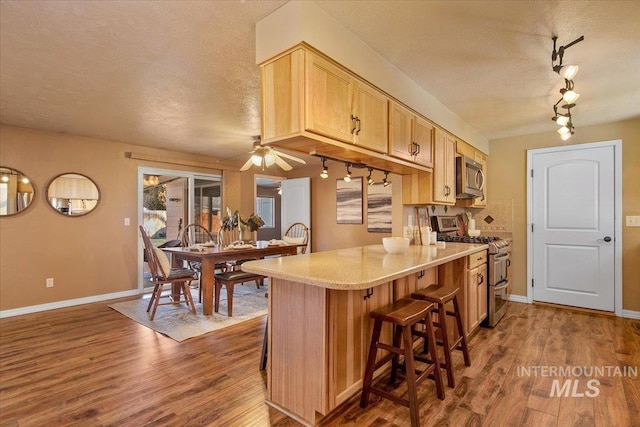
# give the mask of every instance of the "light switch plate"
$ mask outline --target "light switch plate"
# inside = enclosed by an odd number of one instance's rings
[[[130,218],[124,218],[124,225],[126,226],[130,226]]]
[[[629,227],[640,227],[640,216],[626,216],[626,226]]]

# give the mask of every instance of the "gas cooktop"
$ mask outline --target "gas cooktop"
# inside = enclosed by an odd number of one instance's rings
[[[485,244],[497,241],[503,240],[502,238],[493,236],[476,236],[478,237],[464,236],[450,235],[439,233],[437,237],[438,241],[452,242],[475,243],[481,243]]]

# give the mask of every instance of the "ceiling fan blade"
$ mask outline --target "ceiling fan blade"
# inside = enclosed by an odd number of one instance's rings
[[[280,155],[276,155],[275,158],[275,163],[283,169],[283,170],[288,171],[292,169],[292,167],[285,161],[278,156]]]
[[[303,160],[297,157],[278,151],[274,150],[272,150],[278,154],[276,155],[304,164],[306,164],[307,163]]]
[[[249,169],[252,165],[253,164],[251,156],[247,161],[240,169],[240,171],[245,171]]]

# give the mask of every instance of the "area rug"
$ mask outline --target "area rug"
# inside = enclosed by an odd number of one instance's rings
[[[219,313],[214,313],[210,316],[203,316],[202,311],[202,304],[198,302],[198,289],[192,289],[192,294],[196,307],[195,315],[188,309],[186,304],[158,306],[153,322],[149,320],[149,315],[146,310],[150,297],[110,304],[109,307],[139,323],[171,338],[179,342],[197,336],[220,329],[267,314],[267,299],[264,295],[267,291],[267,282],[264,286],[259,289],[252,283],[234,286],[233,309],[232,317],[227,317],[227,305],[226,290],[221,293]]]

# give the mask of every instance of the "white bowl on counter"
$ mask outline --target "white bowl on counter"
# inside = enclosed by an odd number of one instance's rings
[[[410,242],[410,238],[398,237],[385,237],[381,240],[383,240],[383,245],[386,251],[391,254],[398,254],[406,252],[409,246]]]

